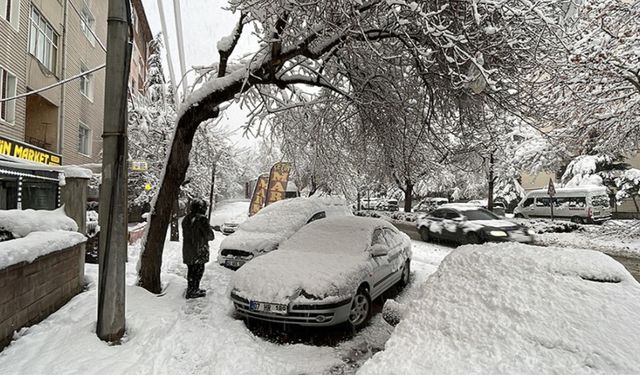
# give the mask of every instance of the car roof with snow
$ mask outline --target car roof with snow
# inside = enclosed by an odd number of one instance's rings
[[[289,237],[307,223],[314,214],[324,211],[336,215],[352,215],[342,198],[334,197],[313,197],[307,198],[301,197],[282,200],[271,204],[243,222],[233,234],[224,239],[221,245],[221,249],[258,250],[269,250],[275,247],[283,240]]]
[[[534,246],[510,243],[461,246],[447,256],[433,275],[421,285],[415,299],[407,302],[403,317],[386,343],[385,350],[377,354],[360,369],[359,374],[374,375],[424,373],[424,368],[435,374],[538,374],[559,373],[630,374],[640,370],[640,324],[640,285],[622,265],[599,251]]]
[[[374,218],[351,216],[335,217],[316,221],[304,227],[287,240],[280,246],[280,250],[289,250],[311,252],[330,253],[341,252],[360,253],[365,251],[368,246],[371,242],[372,235],[374,230],[381,227],[392,228],[393,226],[385,220]]]
[[[438,209],[451,209],[461,211],[474,211],[482,209],[482,207],[472,203],[450,203],[446,204],[440,205]]]
[[[556,195],[566,193],[571,193],[575,194],[580,193],[594,193],[607,194],[607,188],[603,186],[582,186],[578,187],[574,187],[556,188],[555,187]],[[535,196],[539,195],[548,196],[548,192],[547,187],[543,189],[538,189],[527,192],[527,197],[531,196]]]

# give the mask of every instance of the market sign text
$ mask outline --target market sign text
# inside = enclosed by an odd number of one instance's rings
[[[44,150],[35,147],[27,144],[2,137],[0,137],[0,154],[18,158],[37,163],[57,166],[61,165],[61,156],[57,154]]]

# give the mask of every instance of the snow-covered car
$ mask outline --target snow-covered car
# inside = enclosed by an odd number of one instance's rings
[[[417,288],[416,298],[402,304],[405,308],[393,308],[401,317],[384,349],[364,364],[358,375],[417,374],[637,374],[640,367],[640,285],[624,267],[605,254],[589,250],[543,247],[512,243],[496,243],[479,246],[464,246],[449,254],[427,281]]]
[[[388,200],[384,200],[379,204],[377,208],[378,210],[387,211],[398,211],[399,209],[398,199],[388,199]]]
[[[276,249],[282,241],[288,238],[306,224],[327,217],[352,215],[343,198],[331,197],[318,197],[302,198],[287,199],[273,203],[262,209],[255,215],[251,217],[238,226],[234,233],[225,238],[221,244],[217,260],[219,264],[232,269],[237,269],[252,259]]]
[[[450,201],[446,198],[440,197],[428,197],[421,201],[413,207],[413,212],[430,212],[436,209],[444,204],[446,204]]]
[[[220,231],[221,231],[223,235],[229,235],[235,233],[240,224],[246,220],[248,216],[245,215],[237,217],[226,220],[221,226],[220,224]]]
[[[244,317],[265,321],[307,326],[330,326],[347,322],[357,329],[366,324],[371,315],[371,302],[396,284],[407,285],[410,276],[411,244],[409,237],[385,220],[352,216],[329,218],[307,225],[282,244],[279,250],[258,258],[238,270],[232,277],[230,297],[238,314]]]
[[[423,242],[434,239],[451,241],[461,244],[475,244],[487,242],[514,241],[526,243],[531,243],[535,240],[533,232],[523,225],[503,219],[489,211],[473,204],[447,204],[425,216],[420,217],[415,224]]]
[[[612,218],[612,213],[607,188],[599,186],[583,186],[585,187],[563,188],[557,188],[553,200],[548,194],[547,189],[542,189],[530,191],[521,201],[514,210],[515,217],[520,218],[551,217],[551,203],[553,203],[553,217],[566,219],[579,224],[590,223],[601,223]]]

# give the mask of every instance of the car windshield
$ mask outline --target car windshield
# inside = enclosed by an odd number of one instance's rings
[[[609,200],[608,196],[604,195],[599,195],[591,198],[592,204],[595,207],[609,207]]]
[[[491,212],[483,209],[479,209],[477,210],[468,210],[463,212],[464,216],[468,219],[467,220],[473,221],[476,220],[495,220],[499,219],[499,217]]]

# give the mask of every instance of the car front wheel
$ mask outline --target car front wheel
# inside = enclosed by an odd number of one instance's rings
[[[356,294],[353,299],[351,310],[349,316],[349,322],[353,328],[357,330],[361,328],[366,324],[369,319],[371,315],[371,299],[367,289],[361,286]]]
[[[407,260],[405,263],[400,281],[399,280],[398,284],[400,287],[404,287],[408,285],[410,280],[410,260]]]

